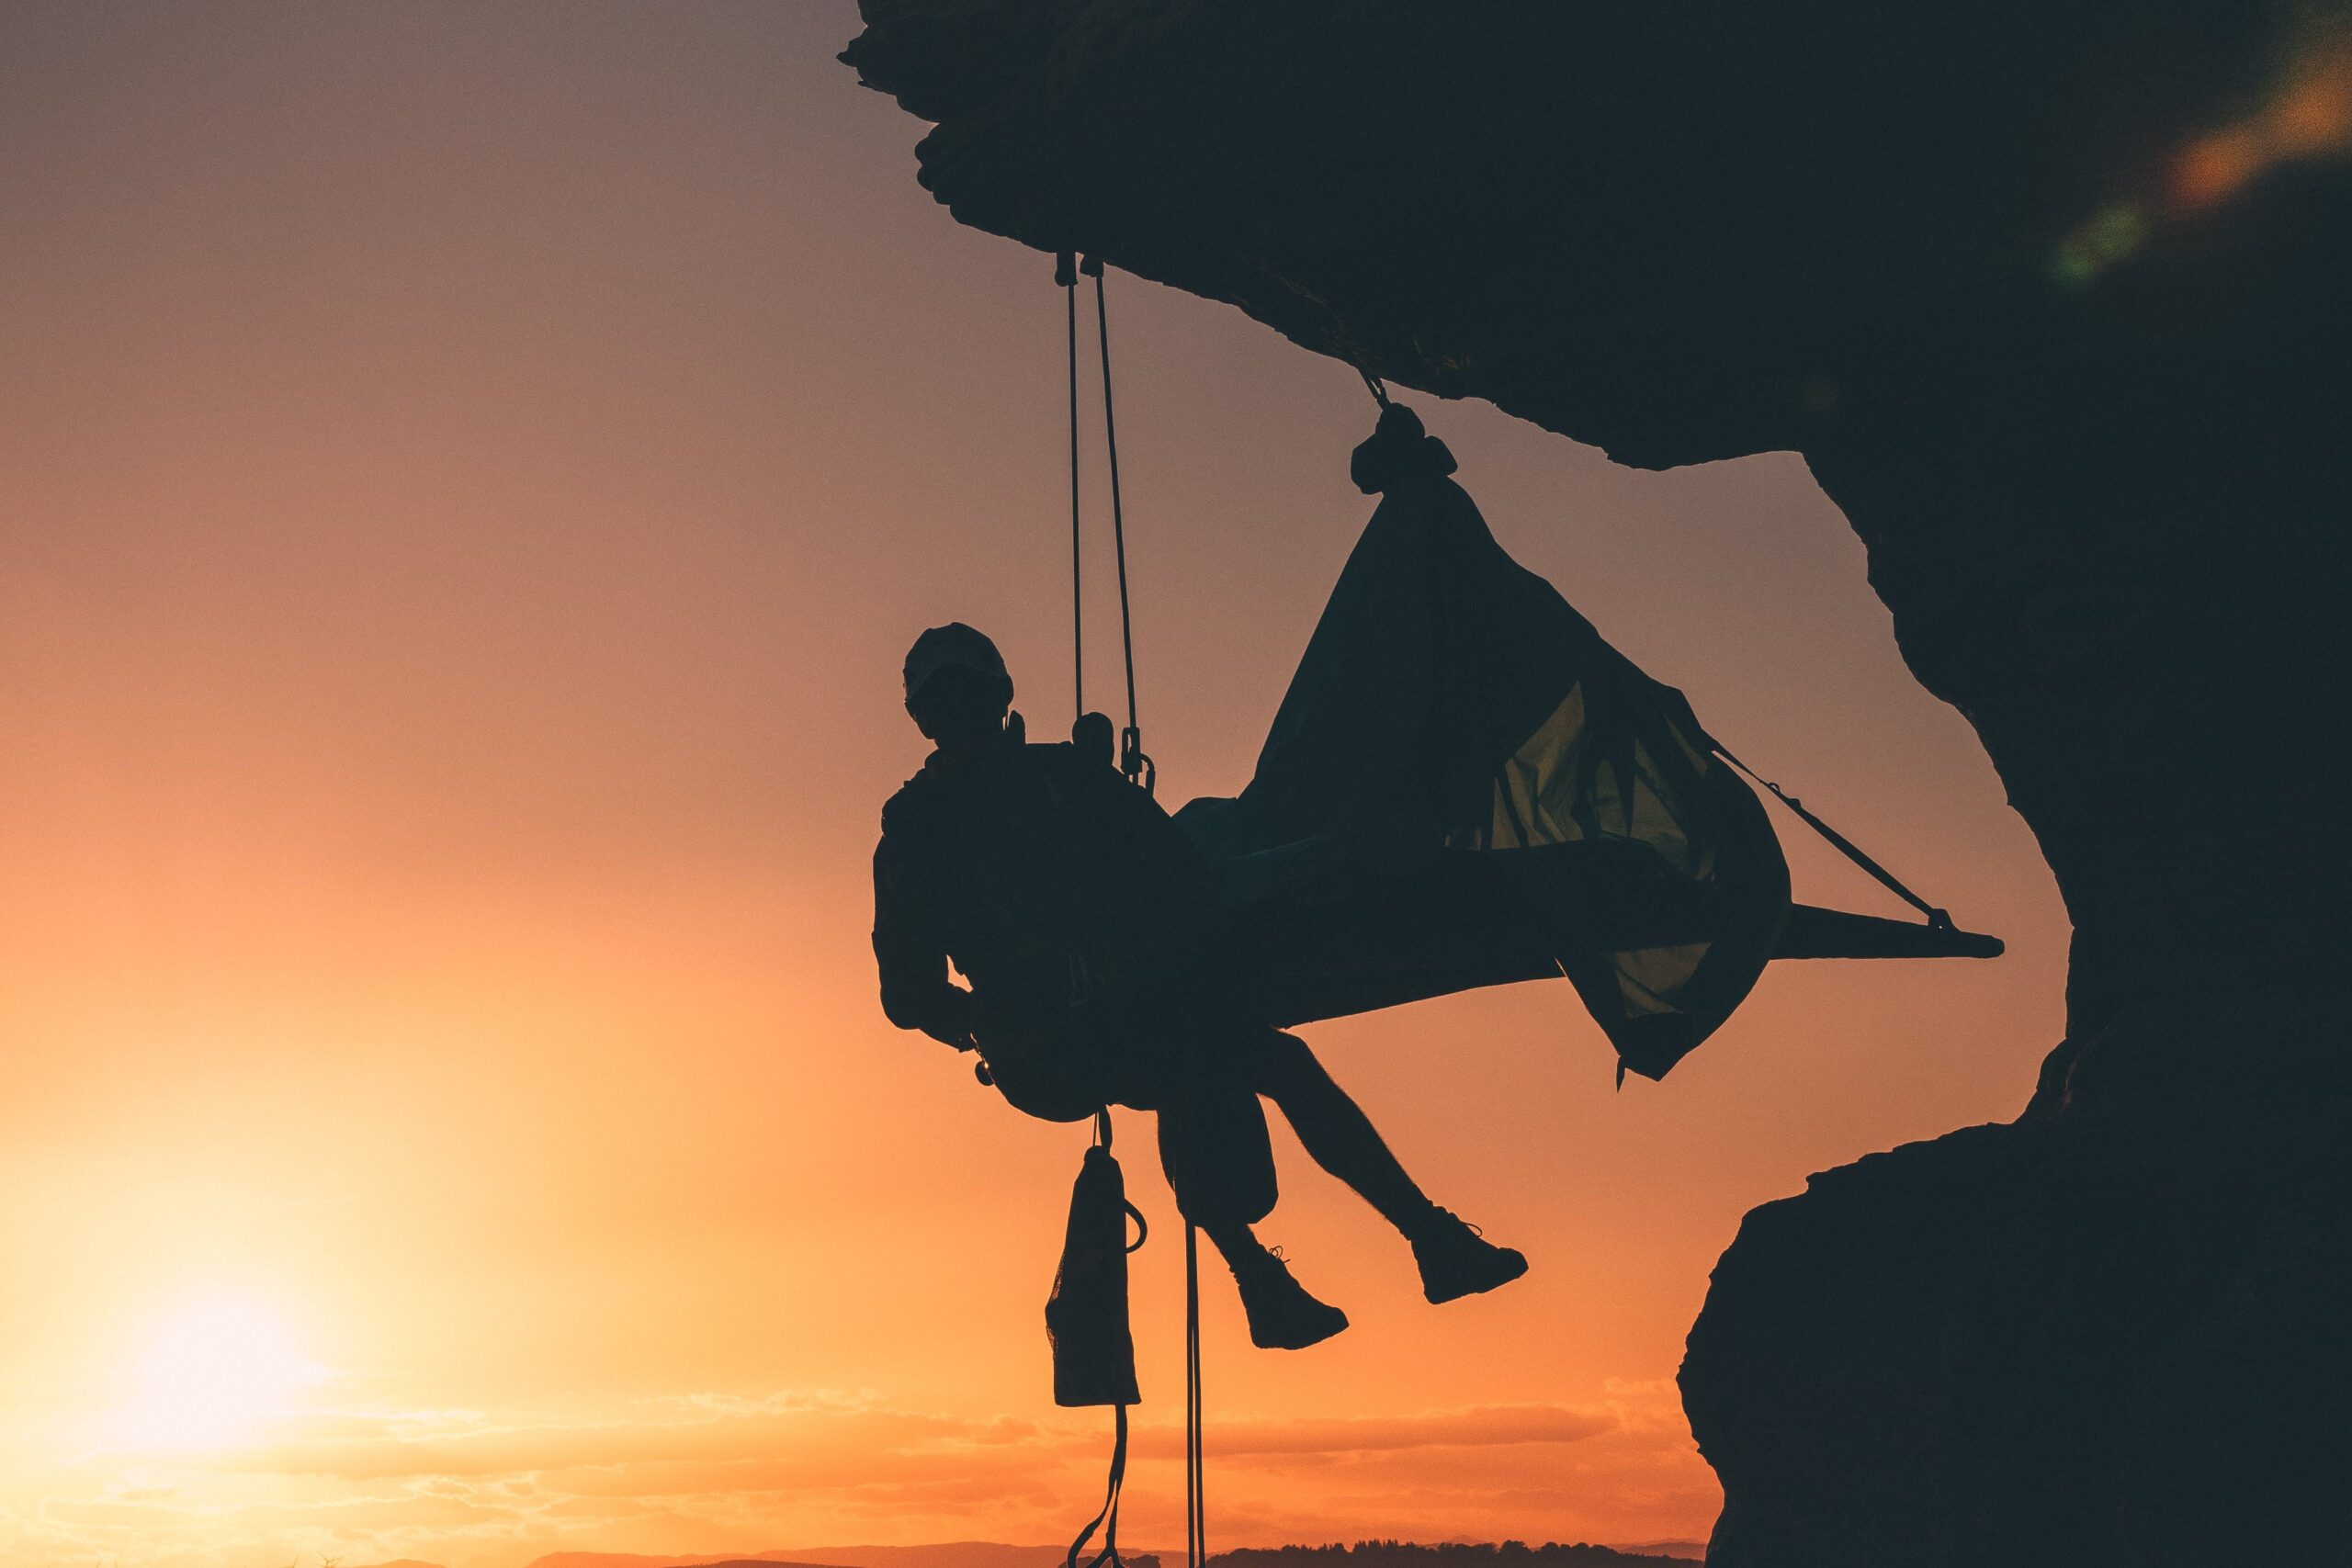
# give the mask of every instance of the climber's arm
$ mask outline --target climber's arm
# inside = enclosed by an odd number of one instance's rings
[[[949,981],[947,954],[933,932],[919,873],[906,848],[886,832],[875,853],[875,920],[872,939],[879,973],[881,999],[886,1017],[898,1028],[920,1031],[959,1050],[972,1050],[970,994]]]

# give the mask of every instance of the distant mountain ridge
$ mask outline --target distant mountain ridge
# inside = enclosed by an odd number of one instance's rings
[[[1212,1555],[1213,1568],[1658,1568],[1689,1563],[1693,1558],[1662,1551],[1636,1551],[1589,1543],[1546,1542],[1534,1547],[1522,1542],[1419,1544],[1394,1540],[1365,1540],[1350,1545],[1295,1546],[1268,1549],[1238,1549]],[[1657,1547],[1683,1548],[1688,1542],[1660,1542]]]
[[[670,1555],[575,1551],[552,1552],[534,1560],[527,1568],[731,1568],[740,1564],[792,1564],[794,1568],[1058,1568],[1067,1558],[1067,1545],[1023,1546],[993,1542],[967,1541],[913,1546],[853,1546]],[[1159,1568],[1157,1554],[1127,1552],[1122,1554],[1136,1568]]]
[[[967,1542],[950,1547],[851,1547],[846,1556],[862,1556],[869,1561],[830,1561],[818,1564],[797,1551],[755,1556],[732,1556],[714,1563],[695,1563],[688,1568],[1062,1568],[1070,1557],[1069,1547],[997,1547],[989,1542]],[[1119,1551],[1127,1568],[1159,1568],[1159,1551]]]
[[[1212,1568],[1654,1568],[1687,1564],[1704,1557],[1702,1543],[1676,1540],[1618,1548],[1585,1543],[1447,1543],[1426,1545],[1391,1540],[1363,1540],[1357,1543],[1236,1550],[1212,1555]],[[1028,1546],[968,1541],[914,1546],[842,1546],[665,1556],[584,1551],[556,1552],[536,1559],[527,1568],[1060,1568],[1067,1557],[1066,1546]],[[1122,1552],[1130,1568],[1160,1568],[1164,1561],[1181,1562],[1182,1553]]]
[[[777,1564],[789,1563],[794,1568],[856,1568],[851,1564],[826,1564],[784,1550],[748,1554],[741,1552],[653,1554],[568,1551],[546,1554],[533,1560],[526,1568],[737,1568],[742,1564],[757,1564],[759,1568],[776,1568]]]
[[[783,1551],[747,1555],[740,1552],[697,1553],[670,1555],[570,1551],[546,1554],[532,1561],[526,1568],[727,1568],[744,1563],[757,1563],[762,1568],[774,1568],[777,1563],[791,1562],[794,1568],[853,1568],[848,1564],[829,1565],[812,1562]]]

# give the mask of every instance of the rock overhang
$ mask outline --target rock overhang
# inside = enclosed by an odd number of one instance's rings
[[[1127,271],[1236,306],[1306,346],[1438,396],[1477,398],[1651,468],[1834,440],[1850,419],[1990,385],[2051,383],[2054,370],[2135,376],[2171,344],[2204,357],[2222,321],[2242,340],[2329,313],[2314,299],[2352,249],[2324,209],[2351,205],[2333,154],[2352,140],[2308,88],[2302,137],[2272,135],[2269,162],[2327,189],[2269,201],[2261,152],[2230,141],[2323,71],[2340,36],[2306,8],[2222,3],[2007,5],[1927,10],[1835,0],[1773,6],[1314,0],[1278,6],[1226,0],[865,0],[868,28],[843,58],[935,127],[921,147],[921,178],[962,222],[1046,250],[1084,249]]]

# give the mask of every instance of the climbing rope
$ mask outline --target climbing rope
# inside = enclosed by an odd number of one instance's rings
[[[1198,1256],[1198,1228],[1187,1223],[1185,1246],[1186,1290],[1187,1407],[1186,1420],[1187,1517],[1187,1568],[1204,1568],[1208,1557],[1205,1538],[1204,1471],[1203,1450],[1204,1415],[1203,1411]]]
[[[1103,266],[1099,257],[1088,256],[1081,269],[1094,279],[1106,444],[1106,457],[1111,492],[1115,565],[1120,609],[1127,722],[1121,738],[1120,768],[1125,776],[1150,794],[1157,780],[1152,760],[1142,751],[1137,706],[1131,607],[1124,528],[1123,499],[1116,437]]]
[[[1078,364],[1077,273],[1074,254],[1063,252],[1057,258],[1056,282],[1065,290],[1068,352],[1069,423],[1069,461],[1070,479],[1070,560],[1072,596],[1074,712],[1080,716],[1087,712],[1084,700],[1083,616]]]
[[[1056,281],[1066,290],[1070,459],[1073,656],[1078,715],[1084,716],[1083,685],[1084,649],[1081,563],[1081,494],[1079,453],[1078,341],[1076,284],[1081,275],[1094,279],[1100,362],[1126,705],[1126,724],[1120,736],[1118,764],[1124,775],[1149,794],[1156,786],[1156,765],[1143,750],[1137,702],[1132,610],[1124,527],[1124,501],[1115,430],[1115,411],[1103,265],[1099,258],[1065,252],[1057,254]]]
[[[1097,257],[1058,252],[1054,280],[1065,290],[1070,491],[1073,688],[1078,716],[1086,716],[1083,694],[1084,645],[1077,281],[1081,275],[1093,278],[1126,706],[1126,724],[1121,734],[1118,764],[1126,780],[1150,795],[1156,785],[1156,764],[1142,749],[1125,530],[1103,265]],[[1187,1568],[1204,1568],[1206,1559],[1203,1466],[1203,1418],[1197,1227],[1187,1222],[1185,1248],[1186,1363]],[[1128,1450],[1128,1406],[1115,1404],[1114,1445],[1104,1504],[1068,1550],[1067,1568],[1081,1568],[1080,1555],[1100,1529],[1103,1543],[1082,1568],[1125,1568],[1116,1548],[1116,1529]],[[1106,1149],[1111,1142],[1111,1118],[1106,1106],[1094,1116],[1094,1140]],[[1141,1235],[1129,1251],[1143,1245]]]
[[[1117,1404],[1114,1409],[1114,1440],[1104,1504],[1068,1550],[1065,1568],[1126,1568],[1116,1548],[1118,1512],[1122,1496],[1128,1446],[1128,1405]],[[1103,1533],[1102,1546],[1081,1565],[1079,1557],[1099,1528]]]

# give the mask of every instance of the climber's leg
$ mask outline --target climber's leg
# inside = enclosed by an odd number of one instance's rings
[[[1202,1228],[1233,1273],[1256,1346],[1271,1348],[1300,1348],[1331,1337],[1349,1325],[1345,1314],[1310,1295],[1291,1275],[1284,1262],[1258,1242],[1250,1226],[1272,1209],[1275,1194],[1271,1152],[1259,1100],[1247,1088],[1214,1073],[1193,1072],[1168,1084],[1169,1093],[1155,1116],[1161,1166],[1186,1222]]]
[[[1253,1345],[1266,1348],[1303,1348],[1338,1334],[1349,1325],[1344,1312],[1312,1296],[1291,1274],[1284,1261],[1260,1244],[1248,1224],[1228,1221],[1202,1227],[1232,1272],[1247,1315]]]
[[[1257,1223],[1271,1212],[1278,1199],[1276,1175],[1264,1112],[1259,1096],[1232,1074],[1193,1073],[1177,1082],[1159,1099],[1156,1115],[1161,1167],[1185,1216],[1195,1224]]]
[[[1525,1273],[1528,1263],[1520,1252],[1487,1243],[1471,1225],[1431,1202],[1408,1175],[1363,1112],[1329,1077],[1303,1041],[1285,1032],[1269,1031],[1263,1050],[1255,1055],[1255,1088],[1276,1102],[1316,1162],[1352,1188],[1411,1242],[1428,1301],[1438,1303],[1491,1290]]]
[[[1410,1178],[1363,1112],[1329,1076],[1303,1040],[1286,1032],[1269,1030],[1248,1057],[1253,1089],[1274,1101],[1317,1163],[1359,1193],[1376,1212],[1408,1236],[1440,1212]]]

